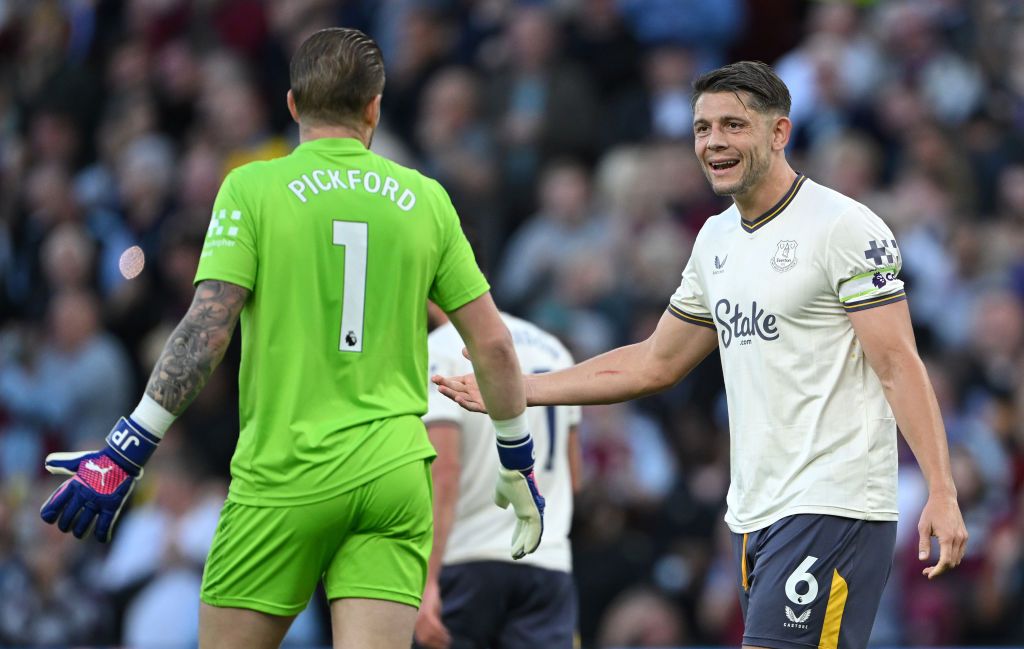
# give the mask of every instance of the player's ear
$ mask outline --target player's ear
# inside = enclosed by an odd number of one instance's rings
[[[780,116],[773,119],[772,142],[772,149],[778,151],[785,149],[789,142],[792,131],[792,122],[787,116]]]
[[[286,101],[289,112],[292,118],[297,124],[301,123],[298,113],[292,89],[289,89],[286,96]]]
[[[368,103],[364,109],[364,122],[372,128],[376,129],[380,120],[381,110],[382,95],[378,94]]]

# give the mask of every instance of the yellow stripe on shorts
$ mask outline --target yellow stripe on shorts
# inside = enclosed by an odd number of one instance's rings
[[[748,533],[744,533],[743,538],[741,562],[742,586],[745,592],[749,590],[747,567],[747,561],[746,557],[747,549]]]
[[[839,634],[848,593],[847,583],[836,570],[834,570],[832,582],[821,635],[818,647],[822,649],[837,649],[839,640]]]

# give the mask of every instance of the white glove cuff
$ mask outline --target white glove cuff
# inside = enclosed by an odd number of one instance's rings
[[[496,431],[497,440],[507,442],[520,440],[529,435],[528,431],[526,409],[519,415],[510,419],[500,420],[491,419]]]
[[[167,430],[176,418],[172,413],[168,411],[148,395],[144,395],[136,408],[129,417],[147,431],[159,439],[163,438]]]

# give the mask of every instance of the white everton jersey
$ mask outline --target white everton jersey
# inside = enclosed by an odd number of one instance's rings
[[[495,431],[487,415],[468,412],[444,396],[431,384],[424,423],[449,421],[460,425],[460,456],[461,472],[455,520],[449,536],[443,561],[444,565],[479,560],[511,561],[509,549],[516,519],[511,509],[502,510],[492,502],[499,464],[495,443]],[[528,422],[535,444],[535,479],[546,504],[543,539],[537,551],[516,562],[567,572],[571,571],[571,554],[568,536],[571,524],[573,499],[568,452],[568,432],[580,422],[579,406],[529,407]],[[555,337],[526,321],[502,313],[503,320],[510,330],[523,372],[538,373],[563,369],[574,365],[571,355]],[[431,374],[462,375],[473,371],[471,364],[461,355],[464,344],[453,325],[448,323],[433,331],[428,338]]]
[[[899,249],[888,226],[862,204],[799,175],[781,201],[752,223],[743,222],[735,205],[708,220],[699,233],[679,288],[670,300],[669,312],[685,321],[717,330],[729,411],[731,476],[726,521],[735,533],[759,530],[786,516],[807,512],[868,520],[896,520],[897,443],[895,421],[878,378],[867,362],[846,314],[904,300]]]

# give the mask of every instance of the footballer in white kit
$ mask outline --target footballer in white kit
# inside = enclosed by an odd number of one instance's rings
[[[526,410],[535,446],[534,477],[547,502],[542,543],[535,552],[514,562],[509,556],[507,540],[512,536],[517,517],[495,506],[493,498],[493,476],[497,469],[493,427],[488,416],[467,411],[431,388],[424,422],[439,454],[434,464],[435,542],[428,578],[428,590],[438,587],[444,633],[438,627],[437,612],[429,610],[438,600],[432,592],[425,595],[417,628],[417,645],[431,648],[431,638],[447,633],[453,649],[491,649],[572,648],[576,628],[576,595],[571,574],[572,559],[569,538],[573,507],[574,475],[579,459],[577,429],[580,417],[579,406],[546,406]],[[573,357],[557,338],[525,320],[502,313],[524,372],[534,374],[572,367]],[[473,371],[470,362],[461,354],[465,345],[453,325],[446,322],[428,336],[431,374],[460,374]]]
[[[898,245],[887,225],[862,205],[799,174],[779,202],[750,223],[742,220],[735,205],[708,220],[698,235],[680,284],[667,310],[678,319],[715,330],[725,381],[729,415],[731,476],[726,521],[735,536],[739,580],[746,623],[744,644],[789,649],[813,640],[815,646],[838,647],[840,631],[861,634],[866,641],[889,570],[889,561],[865,561],[865,549],[890,558],[895,544],[897,455],[896,422],[877,376],[866,360],[847,314],[905,300]],[[767,585],[770,590],[753,609],[750,604],[753,589]],[[865,594],[850,600],[851,587]]]
[[[679,288],[670,300],[669,312],[682,320],[716,330],[729,408],[731,482],[726,520],[734,533],[752,532],[793,514],[826,514],[867,520],[896,521],[896,423],[877,377],[862,352],[847,313],[874,308],[907,299],[901,282],[899,249],[889,228],[864,206],[799,174],[778,204],[750,224],[742,221],[735,205],[708,220],[699,232]]]
[[[726,521],[732,531],[746,649],[865,649],[891,564],[896,527],[897,425],[911,448],[928,484],[929,494],[918,524],[920,561],[931,558],[931,537],[938,537],[939,560],[921,571],[929,580],[960,564],[968,538],[955,494],[944,427],[932,387],[916,348],[900,270],[900,250],[890,228],[866,207],[794,171],[784,155],[791,131],[789,90],[765,63],[742,61],[709,72],[694,81],[694,146],[703,170],[716,194],[732,196],[733,206],[704,223],[678,287],[654,333],[643,342],[613,350],[561,372],[526,378],[528,405],[608,403],[651,394],[675,384],[717,347],[720,352],[729,411],[731,475]],[[442,393],[469,409],[483,410],[474,376],[434,378]]]

